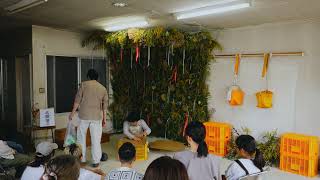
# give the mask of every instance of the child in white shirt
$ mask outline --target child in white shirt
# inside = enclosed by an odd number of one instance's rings
[[[236,140],[237,150],[238,148],[238,154],[241,158],[237,160],[229,166],[227,170],[226,171],[226,179],[229,180],[237,180],[242,177],[251,174],[262,172],[265,165],[265,161],[261,152],[257,149],[255,140],[252,136],[248,135],[240,135]]]
[[[140,118],[139,114],[135,112],[130,112],[126,120],[123,125],[123,129],[124,135],[125,135],[130,139],[137,141],[140,141],[145,137],[151,133],[151,130],[144,120]]]

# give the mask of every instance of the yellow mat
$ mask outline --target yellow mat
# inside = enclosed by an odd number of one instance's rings
[[[153,142],[150,142],[149,144],[149,148],[155,150],[174,151],[181,151],[185,149],[185,145],[182,143],[176,141],[168,140],[157,140]]]

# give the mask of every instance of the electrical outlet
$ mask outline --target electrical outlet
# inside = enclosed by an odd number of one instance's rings
[[[39,88],[39,93],[45,93],[45,88]]]

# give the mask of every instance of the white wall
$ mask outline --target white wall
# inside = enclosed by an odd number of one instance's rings
[[[79,33],[45,27],[37,26],[32,26],[33,60],[33,100],[34,104],[38,103],[40,108],[46,108],[47,102],[46,93],[39,93],[39,88],[46,88],[46,65],[45,61],[47,55],[75,56],[77,57],[81,56],[85,56],[89,57],[94,56],[103,57],[103,51],[93,51],[89,48],[85,48],[81,47],[81,42],[83,38],[83,35]],[[63,114],[56,114],[56,123],[57,129],[66,127],[67,119],[67,113]],[[72,105],[69,106],[72,107]]]
[[[272,58],[269,66],[269,76],[268,81],[269,87],[274,93],[274,107],[271,109],[260,109],[256,107],[255,93],[265,88],[267,82],[261,78],[261,73],[263,62],[263,58],[243,58],[240,67],[240,71],[239,84],[246,93],[244,105],[240,107],[230,107],[226,101],[226,97],[227,87],[232,84],[234,60],[228,59],[217,59],[217,63],[212,63],[211,68],[212,69],[208,80],[211,96],[209,103],[210,108],[215,108],[216,112],[213,115],[212,120],[230,122],[237,128],[244,127],[250,128],[255,136],[261,135],[262,132],[277,129],[280,133],[290,131],[314,135],[320,135],[319,129],[320,125],[319,114],[320,90],[320,53],[319,49],[320,45],[320,23],[308,21],[303,22],[294,22],[271,24],[223,30],[219,33],[218,40],[223,46],[225,50],[215,53],[245,53],[268,52],[299,51],[305,52],[305,57],[276,57]]]

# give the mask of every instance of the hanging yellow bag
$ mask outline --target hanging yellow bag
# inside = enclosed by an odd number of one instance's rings
[[[263,91],[262,91],[256,93],[257,103],[257,107],[262,108],[272,108],[273,104],[273,92],[268,90],[268,83],[267,74],[269,62],[270,56],[270,54],[268,53],[264,55],[264,63],[262,72],[262,76],[263,78],[266,77],[267,89]]]
[[[234,70],[234,85],[231,86],[228,91],[227,96],[228,103],[232,106],[235,106],[242,105],[244,100],[244,95],[245,95],[241,88],[238,86],[236,81],[237,81],[239,69],[240,61],[240,54],[236,54],[236,60]]]

